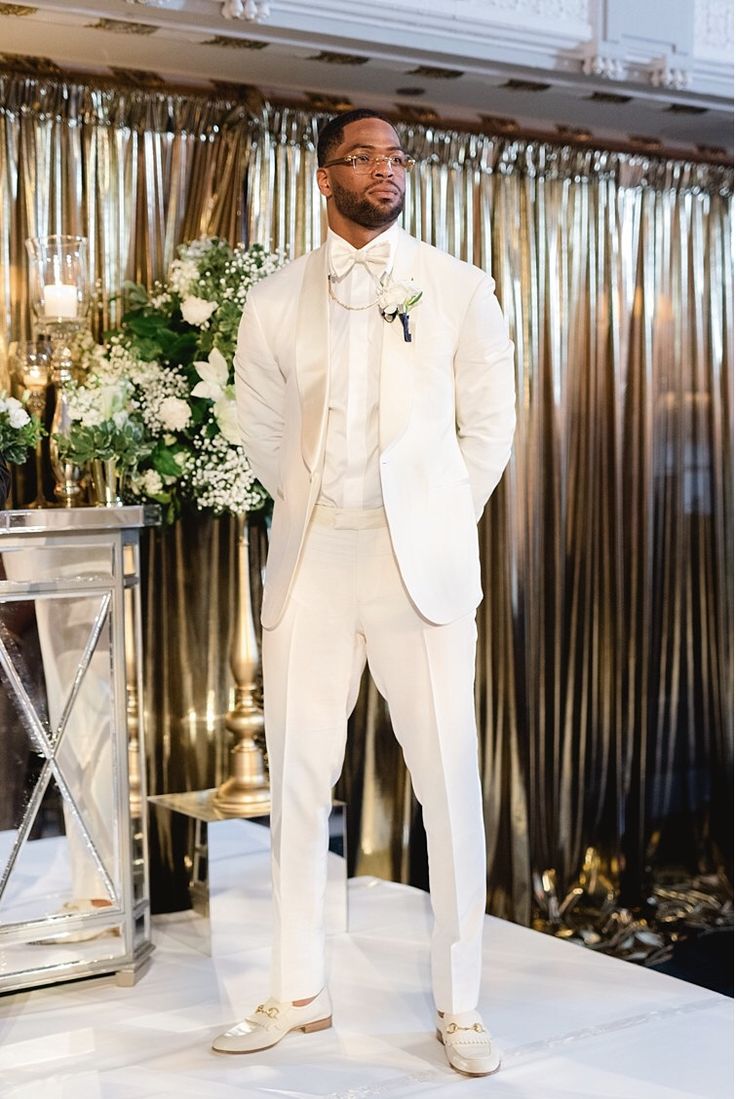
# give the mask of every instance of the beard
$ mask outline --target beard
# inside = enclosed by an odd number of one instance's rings
[[[367,195],[360,197],[333,181],[332,188],[335,205],[340,214],[364,228],[379,228],[393,223],[402,211],[404,207],[404,193],[397,194],[395,200],[389,202],[385,200],[378,204]]]

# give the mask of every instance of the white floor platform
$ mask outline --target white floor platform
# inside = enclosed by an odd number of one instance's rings
[[[482,1010],[505,1056],[500,1073],[484,1079],[461,1078],[450,1069],[433,1031],[428,966],[429,898],[419,890],[366,878],[350,881],[350,932],[330,938],[331,979],[336,1026],[312,1035],[293,1034],[272,1051],[248,1057],[210,1053],[210,1038],[267,995],[269,901],[267,839],[262,829],[244,857],[240,821],[213,834],[220,846],[211,853],[212,955],[197,949],[200,918],[187,916],[156,918],[157,949],[150,972],[132,989],[119,988],[107,978],[0,997],[0,1095],[5,1099],[314,1099],[389,1099],[487,1096],[509,1099],[731,1099],[732,1000],[491,917],[487,919]]]

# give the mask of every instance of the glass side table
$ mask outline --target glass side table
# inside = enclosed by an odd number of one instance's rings
[[[203,953],[211,953],[212,922],[211,871],[213,848],[218,846],[218,855],[242,861],[242,867],[247,868],[249,858],[260,860],[252,878],[246,873],[238,876],[238,882],[243,881],[243,893],[247,894],[249,881],[258,881],[258,890],[265,888],[270,892],[270,871],[266,865],[270,844],[266,830],[271,822],[261,809],[236,815],[224,813],[215,807],[213,790],[208,790],[149,796],[148,802],[152,812],[177,814],[190,819],[194,829],[185,862],[190,869],[189,892],[193,913],[202,919],[196,927],[176,914],[156,918],[171,934],[177,923],[185,928],[183,938],[190,945]],[[328,935],[348,931],[346,803],[335,800],[329,820],[328,880],[325,901],[325,922]],[[262,942],[270,943],[270,922],[263,927]],[[232,824],[249,825],[234,831]]]

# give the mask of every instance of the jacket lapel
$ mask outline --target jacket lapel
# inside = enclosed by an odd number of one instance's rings
[[[301,445],[303,460],[312,473],[319,462],[321,446],[327,417],[329,368],[329,328],[327,282],[328,271],[327,246],[323,245],[308,255],[298,306],[296,352],[296,371],[301,403],[302,427]]]
[[[383,323],[383,332],[380,377],[379,432],[381,453],[385,451],[398,440],[408,425],[412,401],[413,380],[416,363],[416,326],[423,321],[422,313],[426,303],[420,302],[409,315],[412,332],[412,342],[405,342],[403,327],[398,316],[392,323]],[[419,254],[418,241],[401,229],[392,274],[392,282],[412,280],[423,290],[418,268]]]

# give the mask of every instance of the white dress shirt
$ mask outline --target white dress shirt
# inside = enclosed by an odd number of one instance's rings
[[[331,282],[332,292],[342,305],[331,297],[329,303],[330,383],[325,458],[319,504],[342,508],[360,509],[377,508],[383,505],[379,468],[379,391],[381,352],[384,323],[376,303],[380,272],[369,269],[359,261],[346,273]],[[359,251],[329,229],[328,242],[331,274],[335,275],[334,254],[337,248],[344,256],[346,251],[359,257],[376,246],[388,247],[387,270],[391,271],[398,239],[396,223]]]

